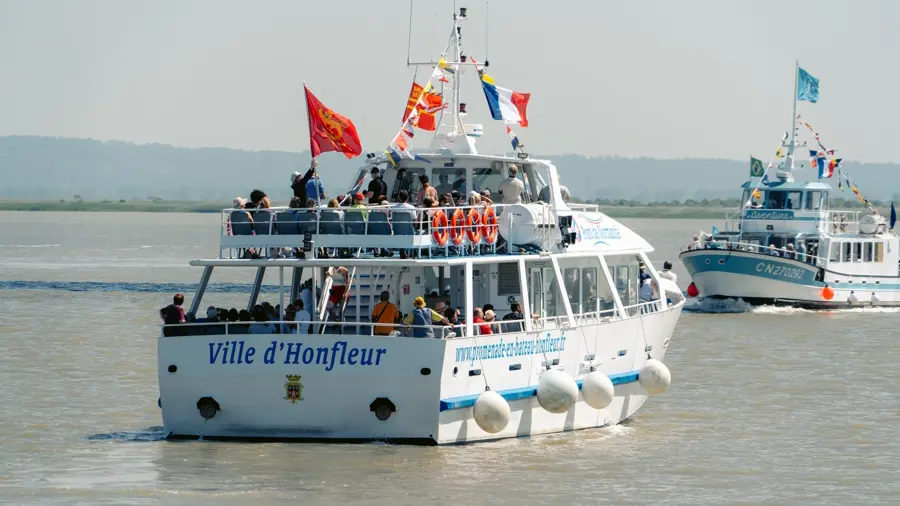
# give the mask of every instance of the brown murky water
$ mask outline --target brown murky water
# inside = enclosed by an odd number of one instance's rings
[[[162,440],[156,378],[156,311],[173,291],[196,282],[200,271],[186,266],[189,259],[215,255],[217,215],[66,213],[0,213],[0,504],[196,504],[213,500],[222,505],[277,504],[540,504],[719,504],[723,503],[820,504],[900,504],[900,355],[896,342],[900,311],[863,309],[825,313],[764,307],[730,314],[684,313],[667,358],[674,384],[665,395],[650,400],[635,419],[620,427],[459,447],[432,448],[368,445],[169,443]],[[655,244],[654,263],[677,260],[678,246],[711,221],[623,220]],[[232,273],[213,280],[219,283],[250,283],[250,273]],[[243,293],[218,293],[223,304],[243,299]],[[679,284],[687,285],[686,274],[678,264]],[[738,303],[715,308],[742,311]]]

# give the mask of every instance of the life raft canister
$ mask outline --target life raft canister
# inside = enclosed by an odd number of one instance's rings
[[[452,214],[450,220],[450,237],[453,244],[457,246],[461,245],[465,237],[464,229],[465,223],[465,215],[462,209],[456,209]]]
[[[432,219],[432,235],[434,239],[441,247],[445,246],[449,238],[448,221],[447,217],[443,210],[437,210]]]
[[[496,213],[492,207],[488,206],[482,215],[481,220],[482,222],[481,229],[484,239],[487,244],[493,244],[496,242],[499,228]]]
[[[466,233],[470,243],[477,244],[481,242],[482,234],[480,225],[481,223],[481,217],[477,209],[473,208],[470,208],[466,216]]]

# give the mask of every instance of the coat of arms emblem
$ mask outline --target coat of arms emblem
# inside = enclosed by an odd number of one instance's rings
[[[286,375],[287,381],[284,385],[286,393],[285,400],[290,400],[292,404],[303,400],[302,394],[303,386],[301,382],[301,375]]]

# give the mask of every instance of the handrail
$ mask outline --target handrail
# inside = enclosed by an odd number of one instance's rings
[[[711,250],[724,251],[729,251],[760,254],[792,260],[816,266],[827,260],[825,257],[821,257],[807,253],[800,253],[794,250],[791,256],[785,256],[786,250],[783,248],[773,247],[765,245],[740,241],[738,242],[724,242],[725,247],[710,247],[708,243],[703,244],[699,247],[695,247],[691,244],[681,247],[680,252],[683,253],[691,251]],[[796,258],[803,255],[803,260]],[[774,251],[777,255],[772,254]]]

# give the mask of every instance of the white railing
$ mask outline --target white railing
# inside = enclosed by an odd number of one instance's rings
[[[719,250],[755,253],[788,259],[806,263],[813,265],[824,265],[826,259],[808,252],[802,253],[795,250],[792,251],[776,247],[754,243],[739,241],[703,241],[698,247],[692,243],[681,247],[680,252],[707,250]]]
[[[277,257],[303,250],[319,257],[323,249],[350,250],[348,249],[414,251],[418,254],[442,253],[459,256],[495,253],[500,239],[499,218],[508,204],[414,208],[374,205],[362,207],[312,208],[225,209],[221,212],[220,257],[229,258],[245,257],[248,252],[259,257]],[[543,206],[539,215],[543,223],[552,224],[556,220],[550,206]],[[541,227],[541,241],[544,251],[550,248],[552,227]]]
[[[569,209],[574,211],[587,212],[599,212],[599,205],[594,204],[567,202],[566,204]]]

